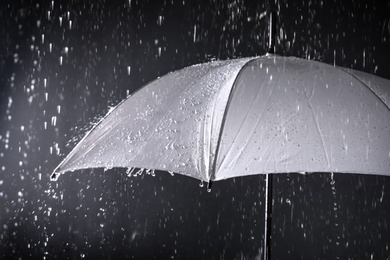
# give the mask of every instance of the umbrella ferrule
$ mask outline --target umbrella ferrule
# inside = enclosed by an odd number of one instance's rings
[[[210,180],[209,179],[207,186],[207,190],[211,190],[213,182]]]
[[[267,54],[274,54],[275,52],[275,48],[276,30],[276,12],[272,11],[270,12],[269,13],[269,33],[268,50]]]

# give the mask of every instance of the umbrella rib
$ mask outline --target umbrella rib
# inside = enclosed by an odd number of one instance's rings
[[[263,117],[265,111],[271,99],[273,92],[275,88],[276,84],[273,84],[273,86],[271,89],[270,93],[266,102],[264,108],[261,113],[257,120],[255,127],[254,126],[252,132],[256,130],[256,129]],[[252,136],[252,134],[251,134],[245,142],[245,145],[242,146],[235,157],[235,159],[239,158],[243,152],[250,139]],[[236,141],[238,134],[237,135],[234,141]],[[241,126],[240,131],[242,128]],[[264,79],[263,83],[265,81]]]
[[[213,116],[210,116],[211,119],[210,122],[208,120],[204,119],[203,128],[203,137],[202,135],[203,140],[200,141],[204,143],[205,144],[203,144],[201,156],[200,158],[202,159],[200,167],[205,168],[205,171],[206,177],[209,181],[211,179],[210,166],[210,152],[212,148],[212,143],[211,138],[207,138],[212,134],[212,130],[214,123]],[[213,101],[213,107],[212,111],[216,110],[215,109],[215,104]],[[205,117],[206,119],[207,117],[207,112]]]
[[[219,153],[221,140],[222,138],[222,134],[225,127],[227,114],[228,111],[232,100],[232,93],[233,93],[237,83],[238,79],[241,75],[245,68],[253,61],[259,58],[257,57],[252,59],[251,59],[244,64],[241,68],[234,81],[231,88],[225,108],[223,118],[222,117],[221,127],[218,136],[216,148],[215,155],[213,159],[212,167],[211,171],[210,176],[209,175],[210,181],[214,176],[215,178],[216,170],[216,166],[217,160]]]

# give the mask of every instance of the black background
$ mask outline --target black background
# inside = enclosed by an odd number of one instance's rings
[[[78,171],[61,176],[58,182],[50,182],[49,177],[52,171],[90,127],[113,106],[146,83],[171,71],[210,60],[262,55],[266,52],[267,20],[260,15],[270,6],[278,12],[278,54],[317,60],[390,78],[390,1],[280,1],[275,4],[261,1],[146,1],[61,1],[1,1],[0,22],[0,259],[32,258],[63,259],[116,259],[123,258],[148,259],[262,259],[264,223],[264,176],[254,176],[216,182],[210,194],[196,179],[157,171],[156,176],[127,177],[124,169]],[[295,174],[281,174],[274,177],[274,209],[272,247],[272,259],[385,259],[390,257],[390,177],[343,174],[335,174],[332,186],[330,173],[317,173],[306,176]]]

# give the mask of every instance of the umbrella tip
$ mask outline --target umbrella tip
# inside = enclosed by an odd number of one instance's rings
[[[53,172],[50,177],[50,180],[53,181],[57,181],[59,176],[60,176],[60,174],[55,172]]]
[[[276,12],[272,11],[270,12],[269,13],[269,34],[268,49],[267,54],[274,54],[275,52],[275,47],[276,29]]]
[[[207,189],[208,192],[211,192],[211,188],[213,183],[210,179],[208,182]]]

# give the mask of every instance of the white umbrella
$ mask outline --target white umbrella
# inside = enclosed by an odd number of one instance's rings
[[[379,77],[353,70],[332,66],[319,62],[275,55],[267,56],[212,62],[193,66],[171,73],[150,83],[112,109],[79,143],[55,170],[51,178],[57,179],[60,174],[78,169],[123,167],[128,169],[129,174],[136,168],[169,171],[182,174],[208,182],[241,176],[267,173],[266,217],[270,217],[271,204],[268,173],[306,172],[333,172],[390,175],[390,81]],[[270,221],[265,222],[266,241],[270,239],[269,230]],[[270,256],[266,254],[269,243],[265,242],[265,258]]]
[[[390,175],[390,106],[389,101],[390,81],[365,73],[332,66],[318,62],[289,57],[269,55],[252,59],[248,58],[213,62],[192,66],[169,74],[150,83],[112,109],[80,142],[55,170],[53,177],[65,172],[79,169],[103,167],[141,168],[176,172],[206,181],[220,180],[244,175],[289,172],[337,172]]]

